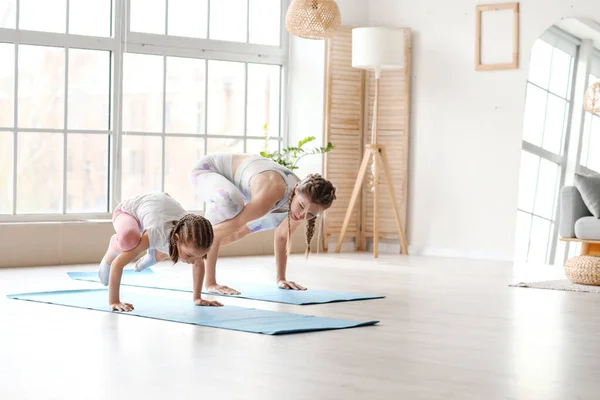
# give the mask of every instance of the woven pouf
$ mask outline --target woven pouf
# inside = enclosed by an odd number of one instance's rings
[[[566,277],[574,283],[578,284],[600,286],[600,257],[582,255],[584,256],[576,256],[569,259],[564,265]]]

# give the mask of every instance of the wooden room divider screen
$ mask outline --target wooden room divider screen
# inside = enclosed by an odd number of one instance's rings
[[[370,142],[375,80],[374,73],[352,67],[352,27],[342,26],[335,36],[327,41],[326,60],[324,130],[325,142],[331,142],[336,147],[326,155],[324,162],[324,176],[337,186],[337,199],[327,212],[323,224],[323,249],[327,252],[329,239],[339,237],[366,144]],[[406,230],[409,145],[411,51],[411,30],[405,27],[405,68],[397,71],[382,71],[379,96],[378,143],[385,146],[391,172],[397,204],[401,217],[402,229]],[[373,196],[365,183],[362,194],[355,209],[344,237],[355,239],[357,251],[366,250],[366,240],[373,237]],[[380,194],[378,208],[379,238],[399,240],[388,189],[381,175],[378,183]]]

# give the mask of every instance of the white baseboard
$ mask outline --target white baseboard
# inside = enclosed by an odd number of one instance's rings
[[[514,261],[512,254],[482,249],[463,249],[439,248],[428,246],[422,246],[408,245],[408,255],[453,258],[476,259],[484,260],[501,261],[506,261],[510,262]],[[379,252],[383,254],[400,254],[400,244],[394,240],[381,240],[379,244]],[[345,239],[342,245],[341,252],[353,252],[355,248],[354,239]],[[372,239],[368,238],[366,251],[370,252],[373,250]],[[332,238],[329,243],[330,249],[335,247],[337,242]]]
[[[514,261],[513,255],[511,254],[496,251],[481,249],[463,249],[439,248],[424,246],[416,246],[410,245],[408,251],[410,255],[430,256],[437,257],[455,258],[476,259],[484,260],[503,261],[511,262]]]

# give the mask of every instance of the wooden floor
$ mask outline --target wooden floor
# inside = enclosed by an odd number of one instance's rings
[[[600,398],[600,295],[507,287],[509,283],[522,280],[549,279],[562,275],[560,270],[551,267],[533,268],[497,262],[384,255],[377,261],[364,254],[313,255],[307,263],[301,255],[291,260],[290,277],[307,287],[384,294],[387,299],[312,306],[293,306],[234,299],[220,300],[227,304],[351,319],[380,319],[381,323],[374,327],[279,336],[253,334],[7,299],[4,294],[98,286],[70,280],[64,273],[69,270],[92,270],[93,266],[14,269],[0,269],[0,400],[41,399],[174,399],[345,399],[431,399],[488,400],[492,399],[557,400]],[[273,273],[271,258],[225,258],[220,261],[218,273],[222,284],[230,277],[242,275],[253,281],[269,281]],[[177,273],[190,273],[185,265],[177,266]],[[185,293],[167,292],[169,296],[190,297]]]

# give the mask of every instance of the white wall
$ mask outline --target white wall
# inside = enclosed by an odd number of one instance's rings
[[[369,0],[369,13],[370,26],[407,26],[413,29],[413,52],[411,158],[410,162],[408,239],[413,253],[490,258],[512,259],[515,226],[525,86],[530,50],[536,38],[546,29],[562,17],[585,16],[600,19],[600,11],[597,0],[564,1],[520,0],[520,69],[511,71],[474,72],[475,2],[463,0],[431,0],[418,2],[403,0]]]
[[[306,148],[310,148],[323,145],[324,136],[323,123],[324,110],[325,40],[309,40],[290,36],[290,57],[288,83],[289,97],[288,113],[289,138],[292,145],[307,136],[315,136],[316,140]],[[337,0],[342,17],[342,24],[359,26],[367,23],[369,6],[367,0]],[[301,161],[297,173],[301,178],[312,172],[322,173],[322,157],[316,156],[308,156]]]

